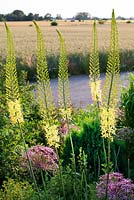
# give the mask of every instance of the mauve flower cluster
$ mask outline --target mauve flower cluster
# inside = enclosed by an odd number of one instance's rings
[[[108,195],[108,200],[134,200],[134,185],[130,179],[125,179],[121,173],[110,173],[109,175],[109,179],[107,195]],[[104,199],[106,194],[106,190],[107,174],[104,175],[100,177],[100,181],[96,188],[97,190],[97,195],[100,200]]]
[[[60,128],[60,134],[63,135],[67,135],[69,131],[68,128],[66,120],[63,120]],[[73,124],[70,124],[69,127],[70,130],[74,130],[79,131],[80,130],[79,127]]]
[[[43,146],[41,145],[38,145],[34,146],[28,149],[28,155],[31,161],[32,165],[33,168],[37,170],[37,169],[41,169],[46,171],[55,172],[58,168],[58,159],[56,154],[52,148]],[[22,166],[25,168],[29,168],[29,165],[26,153],[24,153],[22,157]]]

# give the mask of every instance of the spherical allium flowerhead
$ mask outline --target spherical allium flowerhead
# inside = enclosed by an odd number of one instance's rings
[[[109,200],[134,200],[134,185],[130,179],[125,179],[121,173],[110,173],[109,176],[109,180],[107,193],[108,197]],[[106,193],[107,175],[106,173],[105,175],[104,175],[100,177],[100,181],[97,185],[96,190],[97,188],[97,193],[98,199],[102,200],[103,199],[105,198]]]
[[[58,168],[58,159],[56,154],[52,148],[43,146],[41,145],[38,145],[34,146],[28,149],[28,156],[31,162],[33,168],[36,170],[40,169],[51,172],[55,172]],[[24,153],[22,157],[22,166],[25,168],[29,168],[29,164],[26,153]]]

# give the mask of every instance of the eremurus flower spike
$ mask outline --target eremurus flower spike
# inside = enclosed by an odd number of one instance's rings
[[[18,82],[16,68],[16,61],[14,49],[13,39],[12,34],[7,24],[5,22],[5,26],[7,35],[7,50],[6,63],[5,67],[6,85],[6,97],[8,108],[9,113],[10,117],[11,123],[15,124],[19,122],[20,123],[22,123],[24,121],[22,112],[21,107],[21,103],[20,99],[19,90]]]

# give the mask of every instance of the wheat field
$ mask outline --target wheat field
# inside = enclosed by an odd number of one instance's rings
[[[54,55],[59,53],[59,45],[58,36],[56,30],[57,29],[62,32],[66,42],[67,54],[77,53],[85,53],[89,52],[92,32],[92,27],[93,21],[86,21],[82,22],[74,21],[76,22],[66,21],[58,21],[58,26],[55,27],[50,25],[50,22],[42,21],[38,22],[43,32],[46,47],[47,55],[50,54]],[[32,22],[8,22],[9,27],[10,27],[13,34],[15,46],[16,56],[25,59],[31,58],[35,54],[36,50],[36,33],[35,28]],[[128,50],[134,50],[134,22],[129,24],[124,21],[117,21],[119,34],[119,47],[121,51]],[[103,24],[97,24],[98,36],[98,43],[100,51],[106,51],[109,49],[110,35],[110,21],[107,21]],[[5,58],[6,46],[6,34],[4,26],[4,23],[0,22],[0,56]]]

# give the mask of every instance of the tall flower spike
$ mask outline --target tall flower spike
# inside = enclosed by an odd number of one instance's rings
[[[7,51],[6,64],[5,68],[6,78],[6,96],[8,108],[9,113],[11,122],[14,124],[18,123],[18,122],[20,123],[24,121],[22,112],[21,107],[20,97],[19,93],[19,89],[17,77],[16,66],[16,60],[15,56],[13,40],[11,31],[10,30],[6,23],[5,22],[5,26],[7,34]]]
[[[47,140],[47,142],[49,146],[58,147],[59,145],[59,141],[60,139],[58,133],[58,129],[57,125],[55,125],[56,121],[54,118],[54,112],[55,108],[53,98],[50,81],[47,63],[46,58],[45,48],[42,31],[41,30],[38,24],[34,21],[34,24],[36,28],[37,34],[37,65],[38,91],[38,99],[40,110],[41,115],[43,119],[43,130],[45,130],[45,136]]]
[[[90,54],[89,69],[90,84],[91,90],[92,100],[96,102],[97,102],[101,101],[101,97],[100,84],[100,73],[99,62],[98,45],[98,40],[96,26],[96,21],[94,21],[93,27],[93,31],[92,38]]]
[[[64,110],[63,113],[64,116],[64,111],[66,112],[71,105],[70,93],[69,82],[68,73],[67,58],[64,39],[62,36],[61,32],[57,30],[58,36],[59,36],[60,44],[60,53],[59,64],[58,81],[58,100],[59,106],[61,109],[62,112],[62,108]]]
[[[108,138],[112,141],[113,137],[112,136],[115,132],[115,109],[117,104],[119,85],[119,80],[120,62],[119,52],[118,41],[118,33],[117,26],[115,18],[114,9],[112,13],[111,31],[110,50],[110,54],[109,52],[108,59],[106,73],[106,78],[102,94],[102,108],[101,117],[102,135],[103,137]],[[104,112],[105,113],[105,116],[104,116]],[[111,113],[112,111],[113,113],[113,114]],[[106,118],[106,117],[104,117],[107,116],[107,119]],[[102,125],[106,124],[105,125],[105,126]],[[105,120],[105,124],[104,122]]]
[[[34,20],[35,29],[36,27],[37,37],[37,69],[38,93],[38,99],[39,103],[40,111],[41,114],[44,119],[50,119],[51,116],[53,112],[54,108],[54,103],[53,98],[50,81],[48,69],[46,58],[45,48],[43,36],[42,32],[38,24]]]
[[[111,107],[116,106],[118,94],[119,88],[118,89],[119,81],[120,63],[119,49],[118,44],[118,33],[116,21],[114,11],[113,9],[112,14],[111,31],[110,47],[110,51],[108,57],[107,67],[106,72],[106,79],[105,84],[103,90],[103,102],[106,106]]]

